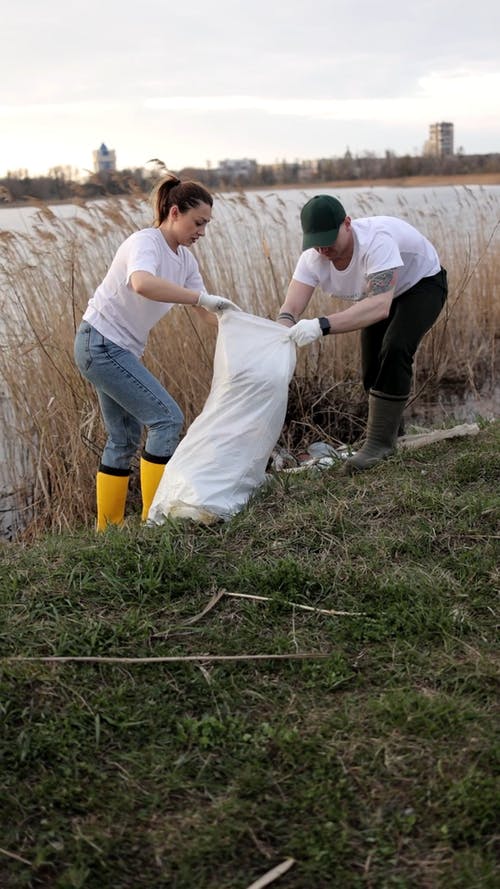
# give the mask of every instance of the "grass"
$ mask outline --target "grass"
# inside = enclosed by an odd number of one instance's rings
[[[147,528],[131,517],[126,527],[97,536],[82,526],[32,542],[4,544],[0,552],[1,737],[0,878],[1,889],[242,889],[289,857],[295,863],[274,885],[289,889],[328,889],[332,887],[488,889],[498,886],[497,694],[495,596],[498,591],[500,434],[496,423],[485,425],[475,439],[451,440],[417,451],[401,453],[374,471],[350,478],[337,469],[275,476],[229,524],[207,527],[172,522],[160,528]],[[7,657],[179,657],[169,663],[60,663],[5,659]],[[269,602],[222,595],[204,615],[205,606],[221,591],[269,597]],[[241,656],[239,661],[210,661],[210,656]],[[352,614],[332,617],[319,609],[344,610]],[[291,656],[251,661],[252,654]]]

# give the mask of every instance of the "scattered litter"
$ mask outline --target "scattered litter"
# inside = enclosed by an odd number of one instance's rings
[[[270,468],[277,472],[298,466],[298,462],[297,458],[284,448],[277,446],[272,452],[270,460]]]
[[[336,458],[342,455],[343,450],[334,448],[333,446],[323,441],[315,442],[308,446],[308,454],[312,457],[331,457]]]
[[[294,473],[309,469],[316,469],[321,470],[329,468],[354,455],[357,451],[346,444],[335,447],[323,441],[319,441],[309,444],[306,451],[295,456],[281,448],[275,448],[271,457],[271,467],[276,471]],[[477,435],[480,430],[478,424],[462,424],[450,428],[419,431],[414,434],[407,434],[397,439],[397,450],[420,448],[432,443],[453,438]]]
[[[310,443],[306,451],[299,453],[296,457],[290,452],[280,447],[276,447],[271,455],[270,468],[277,472],[297,472],[307,469],[315,468],[322,469],[328,468],[353,455],[355,451],[349,446],[343,445],[336,447],[324,441]]]

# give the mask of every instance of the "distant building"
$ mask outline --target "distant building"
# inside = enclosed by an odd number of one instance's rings
[[[109,150],[103,142],[99,149],[93,152],[94,172],[101,174],[108,174],[116,170],[116,154],[114,150]]]
[[[304,160],[298,164],[297,177],[299,181],[308,181],[314,178],[318,175],[320,164],[320,160]]]
[[[450,122],[439,122],[430,125],[429,130],[429,137],[424,147],[424,154],[428,156],[442,157],[454,155],[454,125]]]
[[[217,171],[220,176],[227,181],[233,181],[248,179],[255,175],[257,168],[257,164],[256,160],[244,158],[245,159],[226,159],[219,162],[219,166]]]

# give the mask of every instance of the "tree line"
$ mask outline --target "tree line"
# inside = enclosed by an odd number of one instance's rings
[[[356,155],[347,150],[342,157],[325,158],[312,161],[280,162],[268,165],[252,163],[247,171],[233,175],[222,169],[209,167],[201,168],[191,167],[173,171],[182,178],[195,178],[210,188],[219,190],[250,187],[285,185],[311,186],[317,183],[326,182],[408,178],[416,176],[447,176],[486,173],[500,173],[500,153],[466,155],[461,152],[446,157],[398,155],[388,150],[381,158],[370,152]],[[72,200],[86,200],[111,195],[128,195],[143,196],[149,193],[153,184],[168,169],[162,161],[156,160],[152,168],[123,169],[106,173],[90,173],[83,179],[78,170],[67,166],[55,166],[42,176],[30,176],[27,170],[10,171],[0,181],[0,204],[5,206],[10,203],[29,202],[35,200],[54,202]]]

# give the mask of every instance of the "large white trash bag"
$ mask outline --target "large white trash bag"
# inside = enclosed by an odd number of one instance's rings
[[[284,334],[284,328],[276,323],[244,312],[229,310],[221,314],[215,353],[213,378],[210,392],[201,414],[195,419],[166,467],[149,512],[148,521],[160,525],[167,516],[192,519],[206,523],[229,518],[241,510],[254,490],[264,481],[267,463],[281,432],[286,412],[289,384],[296,365],[296,347]]]

